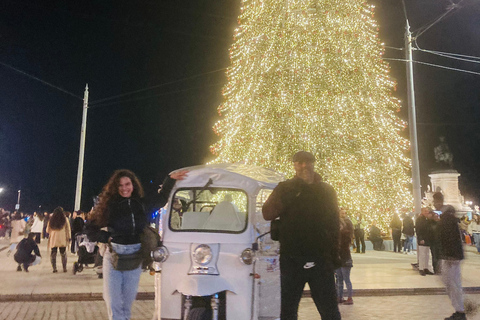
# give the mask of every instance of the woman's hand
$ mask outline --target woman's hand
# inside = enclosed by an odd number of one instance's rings
[[[177,180],[183,180],[187,176],[188,170],[179,170],[181,171],[176,171],[170,174],[170,178]]]

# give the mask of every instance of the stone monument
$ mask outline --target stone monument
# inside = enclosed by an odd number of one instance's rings
[[[462,216],[473,210],[469,206],[465,205],[464,198],[461,194],[458,185],[458,178],[460,175],[457,170],[453,169],[453,155],[450,151],[448,145],[445,141],[445,137],[440,137],[440,144],[434,148],[436,164],[435,168],[429,176],[431,180],[431,188],[429,185],[425,193],[427,205],[433,205],[433,193],[438,192],[442,192],[444,196],[444,200],[445,204],[452,205],[455,209],[458,216]]]

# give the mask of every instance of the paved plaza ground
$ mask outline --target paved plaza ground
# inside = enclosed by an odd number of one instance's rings
[[[416,256],[387,252],[367,251],[367,254],[353,254],[354,264],[352,271],[352,280],[355,291],[354,306],[340,306],[343,319],[367,320],[374,319],[401,320],[418,320],[442,319],[453,312],[449,299],[444,293],[443,285],[439,276],[421,276],[411,268],[411,263],[416,262]],[[45,241],[40,246],[41,254],[45,259],[41,265],[32,267],[29,273],[16,271],[16,264],[11,256],[7,257],[5,248],[9,243],[0,239],[0,319],[57,319],[94,320],[107,318],[104,302],[101,297],[102,287],[102,280],[98,279],[94,270],[89,269],[73,276],[72,265],[77,259],[76,255],[68,254],[68,272],[53,274],[49,260]],[[154,277],[145,272],[141,277],[138,300],[134,303],[132,319],[152,319],[154,315]],[[464,290],[468,293],[480,293],[480,255],[475,254],[473,247],[466,247],[466,259],[462,266]],[[306,296],[301,302],[299,316],[300,320],[320,319],[312,300]],[[480,305],[480,294],[468,294],[467,298],[474,307]],[[480,319],[480,312],[468,316],[469,320]]]
[[[421,295],[417,296],[355,297],[355,304],[351,306],[341,305],[340,309],[343,320],[440,320],[449,315],[453,312],[448,297],[444,295]],[[86,320],[107,319],[106,309],[103,301],[82,301],[48,302],[0,302],[0,319],[9,320],[23,319],[28,320]],[[138,320],[153,319],[154,305],[154,300],[138,300],[134,302],[131,320]],[[301,301],[299,313],[299,320],[321,320],[313,302],[310,298],[305,298]],[[472,302],[480,305],[480,294],[465,296]],[[478,312],[474,315],[469,315],[468,320],[480,320],[480,313]]]

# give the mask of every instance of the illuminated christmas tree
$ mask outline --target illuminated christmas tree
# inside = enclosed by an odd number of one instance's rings
[[[230,52],[231,65],[227,72],[228,82],[223,90],[224,102],[217,110],[222,118],[214,125],[214,130],[221,138],[210,149],[217,156],[214,162],[243,162],[271,168],[289,176],[293,175],[291,156],[299,150],[312,151],[317,158],[316,169],[338,192],[340,205],[346,206],[351,214],[363,213],[369,221],[376,219],[383,228],[389,224],[392,212],[412,206],[409,175],[410,159],[405,155],[409,148],[409,142],[399,134],[408,125],[396,115],[400,108],[400,101],[392,95],[396,83],[389,78],[389,66],[381,59],[385,48],[378,38],[378,28],[373,17],[374,7],[360,0],[244,0],[242,4],[241,13]]]

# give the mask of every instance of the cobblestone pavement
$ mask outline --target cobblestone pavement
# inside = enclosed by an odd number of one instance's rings
[[[441,320],[451,315],[454,311],[447,295],[429,295],[427,296],[395,296],[373,297],[354,297],[354,305],[341,305],[340,308],[343,320]],[[301,301],[299,313],[299,320],[319,320],[321,319],[311,298],[305,298]],[[480,305],[480,295],[467,295],[466,300],[470,301],[474,305]],[[473,315],[466,316],[468,320],[480,320],[480,311]]]
[[[448,297],[444,295],[431,295],[429,296],[397,296],[375,297],[359,297],[354,299],[355,304],[350,306],[340,305],[343,320],[440,320],[450,315],[453,311]],[[75,302],[8,302],[0,303],[0,320],[94,320],[107,319],[106,309],[103,301],[88,301]],[[132,309],[132,320],[151,320],[154,312],[154,300],[136,300]],[[311,298],[306,298],[301,301],[299,313],[299,320],[321,320]],[[480,302],[480,295],[467,295],[467,299],[473,304],[478,306]],[[480,320],[480,312],[467,316],[468,320]]]
[[[102,301],[71,301],[67,302],[8,302],[0,303],[0,320],[97,320],[108,319],[105,303]],[[132,310],[132,315],[131,320],[151,320],[154,312],[154,300],[136,300],[133,305]]]

